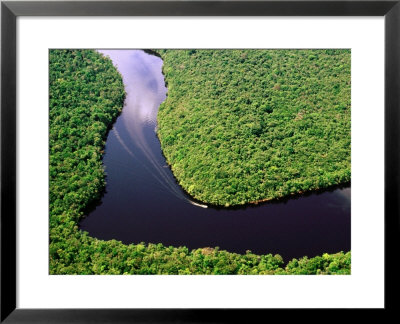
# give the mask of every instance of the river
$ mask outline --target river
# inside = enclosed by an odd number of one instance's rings
[[[156,134],[158,106],[165,100],[167,91],[162,73],[162,59],[139,50],[101,50],[100,52],[110,57],[122,76],[127,94],[123,111],[108,134],[103,161],[106,171],[106,191],[101,201],[80,223],[80,228],[94,237],[105,240],[115,239],[127,243],[161,243],[167,246],[186,246],[190,249],[216,246],[231,252],[244,253],[248,250],[258,254],[280,254],[286,261],[304,256],[312,257],[326,252],[331,253],[350,250],[350,235],[351,191],[349,187],[311,194],[276,202],[238,208],[217,208],[201,206],[191,200],[176,182],[170,169],[167,165]]]

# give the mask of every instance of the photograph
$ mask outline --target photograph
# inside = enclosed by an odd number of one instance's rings
[[[351,275],[351,48],[298,49],[249,49],[177,48],[171,49],[85,48],[50,48],[49,54],[49,275]]]
[[[400,0],[350,0],[280,1],[204,0],[123,1],[5,0],[1,2],[1,184],[0,323],[128,323],[137,322],[160,323],[236,322],[245,317],[250,324],[274,312],[313,310],[396,310],[397,275],[389,262],[399,244],[400,86]]]

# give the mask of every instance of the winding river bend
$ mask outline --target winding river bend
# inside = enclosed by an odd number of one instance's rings
[[[161,243],[167,246],[186,246],[190,249],[217,246],[230,252],[245,253],[247,249],[258,254],[280,254],[286,261],[304,256],[312,257],[326,252],[331,253],[350,250],[350,226],[351,188],[345,188],[316,193],[283,201],[233,209],[207,207],[191,200],[176,182],[162,154],[159,141],[156,135],[158,106],[165,100],[167,91],[162,73],[162,59],[139,50],[101,50],[100,52],[110,57],[122,76],[127,94],[124,108],[110,132],[107,139],[103,161],[106,169],[106,191],[99,205],[80,222],[80,227],[94,237],[105,240],[115,239],[127,243]]]

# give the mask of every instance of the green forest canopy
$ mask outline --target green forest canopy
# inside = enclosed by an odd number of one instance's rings
[[[256,255],[249,252],[242,255],[221,250],[217,247],[197,249],[189,251],[187,247],[167,247],[161,244],[144,243],[127,245],[115,240],[105,241],[90,237],[87,233],[79,230],[78,223],[85,213],[87,206],[100,198],[105,185],[103,167],[101,162],[107,131],[122,109],[125,93],[122,79],[110,60],[94,50],[50,50],[50,109],[49,113],[50,119],[50,206],[50,259],[49,270],[50,274],[349,274],[351,266],[351,253],[326,254],[313,258],[292,259],[285,268],[282,258],[278,255]]]
[[[350,50],[162,50],[158,51],[164,61],[163,70],[168,87],[168,97],[160,106],[158,117],[159,129],[158,133],[163,151],[180,185],[194,198],[209,204],[230,206],[273,199],[348,182],[351,176],[351,119]]]

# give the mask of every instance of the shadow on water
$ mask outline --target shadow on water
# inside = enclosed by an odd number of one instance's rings
[[[167,91],[162,73],[162,59],[139,50],[103,50],[99,52],[109,56],[122,75],[127,95],[122,113],[116,121],[108,135],[103,162],[106,169],[106,187],[102,199],[87,207],[87,216],[80,223],[80,228],[93,236],[103,240],[116,239],[128,244],[141,242],[162,243],[167,246],[186,246],[190,249],[216,246],[231,252],[244,253],[248,250],[260,254],[280,254],[286,261],[306,255],[310,257],[324,253],[332,253],[350,250],[350,231],[351,189],[349,184],[257,204],[226,208],[215,206],[200,208],[201,203],[189,196],[177,183],[162,153],[156,132],[158,107],[165,100]]]

